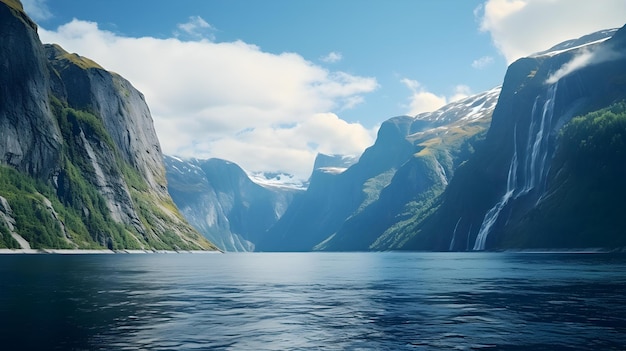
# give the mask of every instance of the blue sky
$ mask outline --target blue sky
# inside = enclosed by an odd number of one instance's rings
[[[622,26],[626,20],[626,1],[620,0],[452,0],[424,1],[412,0],[268,1],[212,0],[163,1],[27,0],[23,5],[39,25],[42,42],[57,42],[67,50],[90,58],[130,80],[147,98],[164,153],[198,158],[219,157],[234,161],[249,171],[283,171],[301,178],[308,178],[316,152],[358,154],[373,143],[378,126],[392,116],[434,110],[446,103],[500,85],[508,64],[518,58],[547,48],[562,41],[602,29]]]

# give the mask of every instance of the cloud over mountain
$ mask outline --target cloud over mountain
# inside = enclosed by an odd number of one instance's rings
[[[584,0],[489,0],[475,10],[475,14],[480,22],[480,30],[490,33],[493,43],[510,63],[517,59],[548,48],[560,42],[574,38],[603,29],[621,27],[626,22],[626,1],[618,0],[589,1]]]
[[[59,44],[67,50],[93,59],[107,69],[118,72],[130,80],[144,94],[151,109],[161,144],[165,153],[199,157],[218,157],[231,159],[248,170],[261,171],[279,170],[307,178],[317,152],[358,154],[371,144],[376,131],[366,129],[358,123],[347,123],[331,112],[350,108],[364,101],[364,95],[379,87],[375,78],[358,76],[339,71],[329,71],[293,53],[272,54],[242,41],[226,42],[215,42],[207,40],[184,41],[177,38],[128,37],[100,29],[97,23],[74,20],[54,30],[39,29],[42,41]],[[191,17],[188,23],[182,25],[178,28],[190,34],[212,28],[203,19]]]

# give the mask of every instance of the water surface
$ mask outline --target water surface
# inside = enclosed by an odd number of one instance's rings
[[[197,254],[73,255],[0,255],[0,349],[203,350],[470,350],[626,350],[626,256],[609,254],[451,253],[328,253],[258,254]]]

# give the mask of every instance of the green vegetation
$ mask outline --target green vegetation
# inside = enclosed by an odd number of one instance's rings
[[[100,119],[90,113],[69,108],[52,96],[51,105],[64,139],[62,157],[62,166],[55,179],[57,188],[5,166],[0,167],[0,195],[6,198],[15,213],[16,231],[26,239],[33,248],[140,249],[144,248],[165,249],[193,249],[197,247],[184,241],[170,229],[174,222],[184,223],[181,217],[172,218],[165,211],[180,215],[171,200],[157,199],[139,173],[122,159]],[[112,162],[105,171],[110,177],[119,178],[128,185],[132,200],[146,233],[140,233],[136,227],[116,222],[111,216],[107,202],[94,184],[96,177],[95,171],[85,148],[81,133],[100,157],[110,158]],[[6,228],[1,229],[0,247],[19,247]],[[46,204],[46,198],[51,202],[54,212]],[[58,221],[52,214],[58,215]]]
[[[93,68],[98,69],[103,69],[100,65],[90,59],[81,56],[75,53],[71,54],[67,52],[58,45],[57,44],[53,44],[58,54],[54,59],[60,63],[61,63],[61,67],[65,68],[71,64],[75,65],[84,70]]]
[[[37,30],[37,26],[26,14],[23,9],[22,5],[19,1],[13,0],[0,0],[0,1],[8,6],[13,15],[21,21],[26,25],[30,27],[36,31]]]
[[[16,231],[30,243],[32,248],[84,248],[88,249],[105,248],[116,249],[141,247],[131,233],[133,230],[113,221],[110,217],[106,202],[94,186],[87,181],[79,168],[66,158],[64,168],[60,171],[57,179],[58,185],[57,190],[41,181],[36,180],[6,166],[0,166],[0,195],[6,198],[14,212],[16,223]],[[45,199],[49,200],[60,219],[54,219],[52,210],[48,209]],[[4,247],[10,247],[5,238],[0,244]],[[65,227],[65,233],[61,227]]]
[[[396,217],[393,224],[371,245],[369,249],[415,249],[423,247],[429,247],[433,240],[437,240],[437,232],[426,225],[426,221],[440,208],[445,186],[438,181],[439,175],[437,161],[443,168],[449,180],[456,171],[474,152],[478,145],[484,141],[490,118],[482,118],[472,123],[462,124],[443,130],[436,131],[427,134],[414,142],[423,148],[413,156],[423,160],[424,167],[420,167],[420,171],[429,186],[417,192],[415,197],[405,205]]]
[[[14,0],[0,0],[0,1],[4,3],[11,8],[23,12],[23,7],[20,1]]]
[[[416,199],[406,204],[401,214],[397,215],[397,222],[390,227],[370,246],[370,249],[377,250],[385,249],[390,250],[402,249],[410,241],[421,239],[423,233],[421,227],[423,223],[430,215],[436,211],[439,205],[440,196],[444,189],[439,187],[432,187],[426,191],[422,192]]]
[[[369,179],[364,183],[363,187],[364,199],[359,208],[355,212],[356,214],[360,212],[372,203],[378,200],[381,192],[391,181],[397,169],[391,169],[389,170]]]
[[[19,243],[12,237],[9,231],[9,228],[7,228],[4,222],[0,220],[0,248],[19,249],[20,247]]]
[[[516,227],[511,229],[503,239],[502,247],[615,247],[626,246],[626,222],[623,218],[626,208],[624,201],[626,197],[626,163],[626,102],[619,102],[607,108],[574,118],[562,129],[558,149],[552,168],[553,180],[549,183],[548,194],[538,207],[526,215]]]
[[[16,222],[16,231],[30,243],[33,248],[51,247],[56,248],[75,248],[65,237],[60,225],[46,205],[44,198],[50,199],[54,209],[60,217],[61,221],[66,218],[72,217],[56,199],[52,187],[20,173],[12,168],[5,166],[0,166],[0,195],[6,198],[13,211]],[[80,231],[66,225],[66,230],[80,238]],[[5,238],[2,243],[3,247],[11,247]],[[5,228],[7,235],[9,229]],[[71,219],[68,223],[73,223]]]

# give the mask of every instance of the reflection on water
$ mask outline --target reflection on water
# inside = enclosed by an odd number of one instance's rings
[[[413,349],[422,350],[473,349],[506,350],[624,350],[626,346],[626,256],[601,254],[440,253],[303,253],[299,254],[227,254],[223,255],[165,254],[141,255],[0,255],[0,343],[15,348],[46,349],[143,349],[292,350]]]

